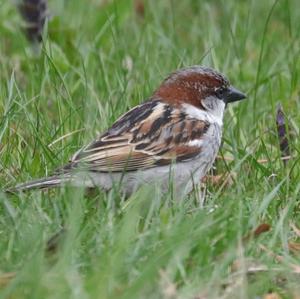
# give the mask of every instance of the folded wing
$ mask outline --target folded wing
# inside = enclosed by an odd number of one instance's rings
[[[136,171],[135,170],[150,168],[159,165],[168,165],[175,161],[186,161],[193,158],[201,153],[202,147],[202,140],[209,127],[207,122],[190,117],[179,109],[158,101],[148,101],[134,108],[124,115],[104,134],[74,155],[71,161],[72,167],[82,167],[90,171],[109,172]]]

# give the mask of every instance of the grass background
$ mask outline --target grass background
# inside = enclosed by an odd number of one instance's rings
[[[231,162],[218,161],[217,173],[233,171],[238,175],[230,187],[207,184],[208,194],[203,207],[193,198],[180,202],[173,202],[171,195],[164,196],[147,189],[140,190],[125,203],[120,202],[118,193],[88,195],[82,190],[68,188],[46,192],[35,192],[13,197],[0,193],[0,272],[17,271],[16,278],[0,288],[0,298],[254,298],[261,298],[272,290],[284,298],[295,298],[300,291],[300,280],[294,266],[299,265],[300,257],[289,249],[288,241],[297,242],[297,236],[291,228],[291,223],[300,225],[299,208],[299,147],[300,13],[298,0],[260,1],[197,1],[191,0],[145,1],[144,14],[130,0],[100,1],[50,1],[51,18],[41,56],[36,59],[20,28],[21,20],[12,2],[0,0],[0,180],[2,189],[30,179],[46,175],[59,166],[64,164],[73,153],[109,126],[125,111],[147,98],[168,73],[180,67],[196,64],[211,66],[225,73],[236,87],[248,94],[248,100],[230,107],[225,116],[222,155],[234,158]],[[280,152],[276,132],[276,105],[280,100],[289,122],[291,151],[294,156],[285,169],[280,159]],[[64,225],[68,230],[60,248],[54,256],[45,256],[46,241]],[[271,224],[271,231],[244,243],[242,238],[262,223]],[[265,265],[270,270],[249,275],[246,270],[253,265]],[[283,256],[283,262],[278,262],[272,254]],[[262,158],[268,160],[264,165],[257,162]],[[269,252],[260,248],[265,245]]]

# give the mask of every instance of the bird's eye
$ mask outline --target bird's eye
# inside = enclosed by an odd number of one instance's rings
[[[219,88],[215,91],[215,95],[220,99],[222,99],[224,96],[226,89],[227,88],[222,87],[220,88]]]

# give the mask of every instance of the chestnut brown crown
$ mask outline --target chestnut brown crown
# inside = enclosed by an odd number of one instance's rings
[[[190,67],[181,69],[169,75],[162,83],[152,96],[155,98],[160,98],[167,102],[174,104],[188,103],[198,107],[202,107],[201,101],[209,97],[217,98],[225,102],[226,104],[232,102],[244,99],[246,96],[231,85],[224,75],[210,68],[201,66],[192,66]]]

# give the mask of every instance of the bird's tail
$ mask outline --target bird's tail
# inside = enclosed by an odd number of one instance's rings
[[[5,191],[8,193],[13,193],[24,192],[29,190],[38,189],[45,189],[53,187],[59,186],[64,183],[66,183],[70,181],[70,176],[65,174],[63,175],[55,175],[39,179],[34,180],[24,183],[19,184],[12,188]]]

